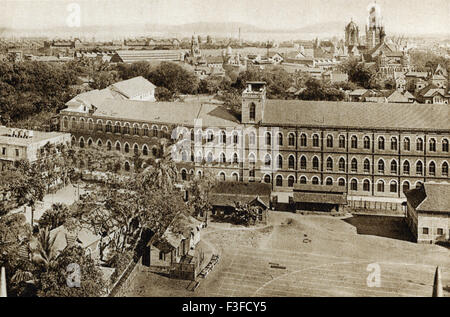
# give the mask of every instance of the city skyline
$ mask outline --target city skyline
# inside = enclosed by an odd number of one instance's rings
[[[134,0],[130,1],[104,0],[91,1],[55,0],[38,1],[20,0],[1,0],[5,8],[0,13],[0,27],[12,30],[46,30],[67,26],[67,20],[70,13],[67,6],[72,3],[77,3],[81,10],[80,27],[99,26],[116,26],[163,25],[178,25],[202,22],[222,23],[227,22],[248,24],[264,30],[294,30],[313,25],[318,25],[333,22],[349,22],[352,18],[362,29],[366,22],[371,1],[351,0],[332,0],[322,1],[304,0],[293,3],[286,0],[275,2],[263,0],[225,1],[212,0],[207,2],[198,0],[181,1],[177,0]],[[378,0],[387,32],[391,34],[397,33],[412,34],[440,34],[447,33],[448,17],[450,10],[450,2],[443,0],[420,1],[416,0],[400,1]],[[341,34],[342,30],[338,29],[335,34]]]

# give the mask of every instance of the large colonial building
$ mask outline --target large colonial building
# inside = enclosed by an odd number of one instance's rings
[[[72,133],[74,142],[82,146],[96,144],[110,151],[119,151],[131,157],[124,168],[129,170],[134,152],[146,156],[156,155],[159,138],[172,138],[178,140],[172,148],[174,158],[177,162],[181,180],[185,180],[195,175],[203,175],[207,170],[222,180],[270,183],[274,190],[292,191],[295,184],[326,185],[336,185],[345,187],[349,200],[358,197],[374,199],[383,198],[404,198],[403,191],[426,181],[448,182],[450,126],[448,105],[392,104],[388,103],[320,102],[293,100],[270,100],[266,98],[266,87],[264,82],[250,82],[242,96],[242,119],[238,120],[221,105],[198,102],[155,102],[109,99],[92,100],[87,107],[74,109],[70,107],[60,112],[61,131]]]
[[[30,162],[33,162],[39,159],[41,150],[48,143],[53,145],[71,143],[71,137],[69,133],[49,132],[34,131],[0,126],[0,170],[2,170],[8,165],[20,160],[26,160]]]

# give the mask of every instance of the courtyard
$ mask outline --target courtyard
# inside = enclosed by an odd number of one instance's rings
[[[206,279],[200,279],[201,283],[195,292],[187,291],[189,281],[174,280],[142,270],[133,282],[127,296],[222,296],[229,297],[252,296],[385,296],[389,297],[404,296],[431,296],[435,269],[438,264],[441,268],[445,296],[450,296],[450,250],[441,246],[417,244],[412,242],[401,218],[384,216],[350,216],[341,218],[328,216],[305,215],[277,212],[270,212],[269,223],[265,226],[250,228],[232,226],[228,224],[210,223],[203,233],[202,242],[204,248],[209,248],[215,253],[220,254],[220,261]],[[379,284],[374,286],[367,282],[369,275],[373,276],[375,267]]]

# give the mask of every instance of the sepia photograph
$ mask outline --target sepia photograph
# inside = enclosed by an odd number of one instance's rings
[[[143,298],[168,312],[208,314],[276,311],[277,300],[288,300],[285,305],[303,297],[450,297],[450,0],[0,0],[0,297],[7,298]]]

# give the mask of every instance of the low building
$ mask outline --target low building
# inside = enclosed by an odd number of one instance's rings
[[[407,199],[407,211],[406,220],[409,227],[417,242],[422,243],[431,243],[450,240],[450,198],[450,183],[426,183],[411,190],[405,191],[405,195]]]
[[[293,197],[293,201],[296,210],[309,211],[321,211],[328,212],[333,211],[337,212],[342,211],[342,207],[347,204],[347,195],[345,187],[341,186],[323,185],[313,185],[297,184],[294,186]]]
[[[181,213],[176,216],[172,222],[167,228],[161,236],[154,235],[147,245],[147,250],[143,257],[143,264],[149,266],[151,270],[162,272],[169,272],[172,277],[193,280],[196,276],[199,268],[203,260],[203,254],[200,249],[196,248],[201,238],[201,233],[202,223],[190,216]]]
[[[149,61],[147,62],[156,61],[184,61],[184,52],[177,50],[123,50],[121,51],[117,51],[112,57],[110,61],[112,63],[131,63],[143,61]]]
[[[66,144],[71,142],[71,137],[70,133],[50,132],[45,132],[28,130],[13,128],[9,128],[4,126],[0,126],[0,168],[3,169],[7,165],[20,160],[26,160],[30,162],[33,162],[39,159],[41,151],[46,144],[49,143],[53,145],[62,144]]]
[[[224,182],[220,183],[211,190],[210,199],[210,203],[212,206],[212,211],[213,215],[224,214],[231,214],[235,209],[238,204],[258,207],[258,215],[257,222],[266,223],[267,219],[267,211],[270,207],[271,194],[272,190],[270,184],[258,183]]]

